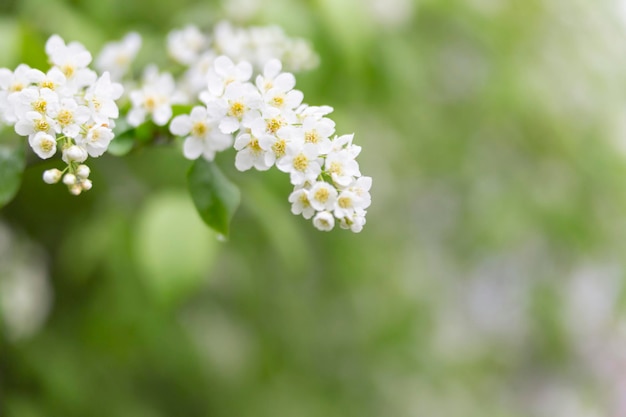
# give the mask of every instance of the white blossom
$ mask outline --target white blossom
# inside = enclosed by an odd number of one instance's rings
[[[167,38],[167,50],[169,55],[178,63],[189,65],[195,62],[203,49],[207,46],[208,40],[206,36],[194,25],[189,25],[180,30],[174,30],[168,33]]]
[[[244,133],[237,136],[233,147],[238,151],[235,160],[235,167],[240,171],[245,171],[250,169],[253,167],[261,172],[269,169],[273,165],[273,161],[268,163],[267,151],[260,147],[258,138],[249,133]]]
[[[142,42],[141,36],[135,32],[129,32],[120,42],[111,42],[106,44],[96,59],[95,66],[100,72],[109,72],[112,80],[119,81],[127,73],[141,46]]]
[[[325,168],[330,174],[334,182],[340,186],[347,186],[354,181],[354,177],[361,176],[358,164],[354,158],[353,153],[347,149],[346,149],[328,154],[325,161]]]
[[[56,121],[56,125],[59,132],[70,138],[75,138],[80,134],[81,125],[87,122],[91,117],[91,111],[86,106],[78,105],[75,99],[69,98],[62,99],[58,106],[56,106],[49,112],[50,116]]]
[[[218,128],[219,121],[210,117],[205,107],[197,106],[192,109],[191,115],[180,115],[174,118],[170,125],[170,131],[174,134],[180,136],[186,136],[183,148],[183,154],[188,159],[196,159],[201,156],[208,160],[213,160],[216,152],[223,151],[232,145],[232,136],[221,132]]]
[[[44,132],[50,135],[55,135],[55,128],[56,124],[54,120],[47,116],[38,112],[32,111],[24,113],[24,117],[17,121],[14,127],[16,134],[23,136],[29,136],[34,135],[39,132]]]
[[[276,167],[282,171],[290,174],[290,180],[293,185],[298,185],[315,180],[321,172],[321,161],[317,148],[311,144],[305,144],[301,146],[287,146],[285,156],[276,162]]]
[[[172,115],[172,110],[171,106],[175,101],[175,83],[172,75],[169,72],[159,73],[157,68],[153,66],[148,66],[144,74],[144,82],[139,90],[130,91],[130,96],[132,107],[128,114],[127,119],[131,126],[137,126],[144,122],[149,115],[155,124],[161,126],[166,125]]]
[[[110,119],[116,119],[119,115],[119,110],[116,101],[123,95],[123,88],[121,84],[112,82],[108,72],[104,72],[97,80],[97,81],[86,90],[85,96],[85,100],[92,112],[92,117],[96,123],[108,123]]]
[[[245,60],[235,65],[229,57],[223,55],[216,58],[211,69],[208,74],[208,88],[210,93],[217,97],[222,95],[228,85],[234,82],[244,83],[249,80],[252,75],[252,65]]]
[[[313,223],[315,227],[319,230],[324,231],[329,231],[334,228],[335,220],[333,216],[330,212],[326,211],[322,211],[317,213],[313,219]]]
[[[88,130],[86,135],[78,139],[77,142],[84,147],[89,156],[94,157],[99,157],[107,150],[110,143],[114,136],[113,131],[108,127],[100,125],[94,125]]]
[[[41,131],[29,137],[29,144],[35,153],[42,159],[47,159],[53,156],[56,152],[57,147],[55,137],[45,132]]]
[[[249,125],[251,121],[257,118],[260,114],[258,110],[261,101],[259,92],[250,84],[232,83],[227,86],[222,97],[213,99],[207,94],[203,94],[200,98],[206,103],[208,111],[212,116],[220,119],[219,124],[219,129],[224,133],[232,133],[239,129],[242,124]]]
[[[311,205],[315,210],[322,211],[327,210],[329,211],[333,209],[338,194],[336,189],[328,183],[321,181],[317,181],[311,188],[309,192],[309,200]]]
[[[45,49],[51,63],[60,69],[67,79],[69,85],[77,89],[82,88],[93,83],[97,77],[95,72],[87,68],[92,59],[91,53],[85,49],[83,45],[77,42],[71,42],[66,45],[63,39],[57,35],[52,35],[46,43]]]
[[[292,203],[291,211],[295,215],[302,215],[306,219],[310,219],[316,212],[315,207],[314,209],[309,198],[309,191],[303,188],[297,188],[289,195],[288,201]]]

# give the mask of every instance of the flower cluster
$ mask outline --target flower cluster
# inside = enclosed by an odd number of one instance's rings
[[[290,72],[282,72],[282,63],[276,59],[270,59],[252,84],[253,66],[246,61],[235,63],[225,55],[216,58],[207,75],[205,88],[198,96],[203,105],[194,107],[189,115],[178,115],[171,121],[170,130],[173,134],[185,137],[183,152],[186,158],[195,159],[201,156],[211,161],[217,152],[225,149],[233,144],[237,151],[235,165],[241,172],[253,168],[262,171],[275,167],[289,175],[295,191],[289,196],[293,212],[313,221],[314,227],[326,231],[332,230],[336,222],[342,227],[359,233],[365,223],[366,210],[370,203],[371,177],[361,176],[356,158],[362,149],[353,143],[353,135],[335,136],[335,123],[327,116],[333,109],[327,106],[317,107],[302,104],[303,93],[295,88],[295,77]]]
[[[168,127],[171,134],[184,138],[183,153],[186,158],[213,160],[216,153],[234,147],[236,151],[235,166],[240,172],[254,168],[263,172],[273,167],[288,174],[294,189],[289,197],[292,212],[312,220],[315,227],[327,232],[336,225],[357,232],[361,231],[370,202],[371,177],[361,176],[356,158],[362,149],[353,143],[353,135],[335,135],[335,123],[327,116],[334,110],[328,106],[310,106],[303,103],[303,93],[295,88],[296,81],[293,73],[283,71],[283,65],[292,70],[309,68],[317,64],[317,57],[304,40],[287,38],[278,27],[236,28],[221,22],[209,36],[192,26],[170,32],[167,38],[167,48],[170,56],[180,67],[172,73],[148,64],[139,83],[129,77],[130,67],[141,46],[141,36],[132,32],[120,41],[107,44],[96,58],[95,65],[101,75],[89,68],[93,56],[78,42],[66,43],[55,34],[46,42],[46,52],[52,67],[45,73],[22,64],[13,71],[0,68],[0,122],[14,127],[16,133],[27,138],[34,153],[43,159],[52,158],[59,149],[66,166],[63,170],[51,169],[43,173],[44,182],[52,184],[62,181],[75,196],[91,188],[90,169],[85,163],[88,157],[100,157],[107,149],[114,136],[115,120],[121,115],[117,102],[123,102],[124,126],[137,127],[145,123]],[[180,104],[188,113],[174,116],[173,104]]]
[[[235,62],[246,61],[251,63],[256,70],[261,70],[270,59],[280,59],[290,71],[299,71],[313,68],[318,65],[319,59],[305,39],[287,37],[280,27],[273,26],[242,28],[236,27],[227,22],[219,22],[211,34],[206,34],[200,31],[196,26],[190,25],[182,29],[170,32],[167,37],[167,47],[168,55],[176,62],[185,66],[186,70],[181,80],[180,87],[187,95],[189,101],[193,101],[206,86],[206,78],[214,60],[221,55],[225,55]]]
[[[92,59],[91,55],[80,43],[74,42],[67,44],[56,34],[48,39],[45,49],[52,67],[45,73],[22,64],[13,71],[4,68],[0,68],[0,118],[7,124],[13,126],[17,134],[28,138],[28,143],[37,156],[45,160],[55,155],[59,149],[67,166],[63,170],[53,169],[44,172],[43,178],[46,183],[57,183],[62,179],[72,194],[76,195],[91,188],[92,184],[88,178],[90,170],[84,163],[88,157],[99,157],[106,151],[113,137],[114,120],[120,115],[116,101],[123,93],[123,86],[111,81],[109,73],[105,72],[100,76],[88,67]]]

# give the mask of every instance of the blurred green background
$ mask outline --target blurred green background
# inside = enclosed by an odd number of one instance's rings
[[[229,242],[221,242],[199,221],[186,190],[185,175],[189,162],[172,149],[154,148],[122,158],[107,156],[92,161],[94,189],[78,198],[40,181],[45,164],[28,168],[20,194],[0,212],[0,411],[2,417],[60,416],[407,417],[601,417],[626,415],[626,257],[626,6],[619,0],[311,0],[165,1],[143,0],[0,0],[0,66],[13,69],[20,61],[42,66],[44,42],[51,33],[82,42],[95,55],[105,43],[135,29],[145,38],[139,62],[164,62],[164,34],[191,22],[207,29],[223,18],[242,25],[279,24],[288,35],[308,38],[321,58],[320,68],[296,76],[308,104],[333,106],[338,134],[356,132],[362,174],[373,176],[372,203],[364,231],[357,235],[338,229],[326,235],[289,211],[289,179],[279,171],[238,173],[233,169],[234,152],[224,152],[217,161],[243,191]]]

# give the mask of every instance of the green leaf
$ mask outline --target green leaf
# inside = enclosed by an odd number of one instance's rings
[[[240,202],[240,192],[237,186],[228,180],[215,163],[199,158],[193,164],[188,174],[188,183],[191,196],[198,212],[205,223],[210,227],[225,237],[229,235],[229,224]]]
[[[0,208],[11,201],[19,189],[21,182],[22,174],[25,168],[25,150],[22,143],[2,143],[0,146]]]

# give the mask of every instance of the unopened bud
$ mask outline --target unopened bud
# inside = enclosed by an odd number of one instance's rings
[[[77,195],[81,194],[81,193],[83,190],[80,184],[73,184],[75,185],[71,185],[69,188],[70,193],[77,196]]]
[[[81,186],[84,191],[87,191],[91,189],[92,187],[92,181],[88,179],[86,179],[81,182]]]
[[[86,160],[88,156],[87,151],[79,146],[73,145],[63,151],[63,160],[67,163],[74,161],[77,162],[82,162]]]
[[[43,180],[48,184],[54,184],[58,182],[61,178],[63,172],[57,169],[51,169],[49,170],[44,171],[43,176]]]
[[[76,177],[74,174],[68,173],[64,175],[63,179],[63,183],[69,186],[76,184]]]
[[[90,173],[90,168],[86,165],[82,164],[78,166],[76,170],[76,174],[79,178],[84,179],[88,178],[88,177]]]

